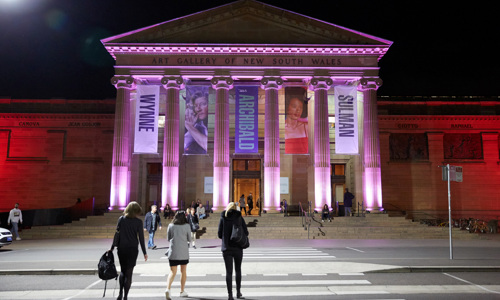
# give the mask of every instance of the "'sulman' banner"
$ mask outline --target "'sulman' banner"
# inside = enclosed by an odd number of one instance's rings
[[[134,151],[136,153],[158,153],[158,125],[159,105],[160,87],[152,85],[139,85],[137,88],[137,96],[136,107],[135,126]]]
[[[358,132],[357,109],[357,86],[336,86],[334,90],[335,106],[335,154],[359,154],[358,143]]]
[[[236,140],[235,147],[235,153],[258,153],[258,87],[254,86],[242,86],[236,88],[236,106],[235,113],[236,117],[235,140]]]

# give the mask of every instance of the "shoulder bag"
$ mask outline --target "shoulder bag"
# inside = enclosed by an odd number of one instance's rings
[[[242,223],[242,219],[240,216],[237,221],[233,223],[231,236],[230,239],[231,241],[243,249],[245,249],[249,247],[249,240],[243,229]]]

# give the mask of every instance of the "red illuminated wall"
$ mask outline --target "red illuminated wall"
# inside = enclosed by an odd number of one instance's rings
[[[25,100],[0,99],[0,178],[1,186],[0,211],[9,211],[17,201],[24,210],[68,207],[74,205],[79,197],[84,200],[95,196],[97,208],[105,208],[109,203],[109,198],[114,116],[114,101]]]
[[[389,211],[404,210],[411,216],[416,218],[447,217],[448,209],[448,195],[447,182],[442,180],[441,165],[449,164],[463,167],[463,182],[451,182],[451,208],[453,217],[477,217],[486,219],[500,217],[500,194],[498,190],[500,178],[499,136],[500,128],[500,101],[496,99],[461,99],[451,98],[427,99],[407,97],[402,100],[388,98],[379,99],[379,119],[384,209]]]

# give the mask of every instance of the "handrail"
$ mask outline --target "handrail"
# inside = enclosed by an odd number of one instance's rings
[[[299,202],[299,216],[301,216],[302,225],[304,228],[304,230],[308,230],[308,240],[309,238],[309,234],[311,222],[310,214],[310,203],[309,201],[308,209],[309,211],[305,211],[303,207],[301,202]]]

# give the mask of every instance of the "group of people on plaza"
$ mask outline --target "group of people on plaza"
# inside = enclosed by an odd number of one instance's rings
[[[130,202],[127,206],[123,215],[119,218],[115,235],[110,251],[114,251],[115,246],[118,250],[118,256],[121,268],[119,279],[120,288],[117,300],[127,299],[132,281],[133,270],[139,253],[139,244],[146,262],[148,258],[144,238],[143,230],[149,232],[148,249],[156,249],[154,242],[155,231],[162,229],[161,219],[157,208],[154,204],[146,215],[143,224],[138,217],[143,210],[137,202]],[[169,260],[170,271],[167,280],[167,287],[165,291],[166,300],[171,300],[171,287],[179,266],[181,275],[180,280],[180,297],[188,297],[188,293],[184,290],[187,277],[187,265],[189,261],[189,246],[195,248],[196,232],[199,228],[199,221],[202,215],[193,206],[187,209],[177,211],[167,229],[167,239],[170,245],[166,254]],[[231,201],[221,214],[218,229],[218,236],[222,241],[221,246],[226,272],[226,283],[229,300],[233,300],[232,277],[234,266],[236,282],[236,298],[244,299],[241,292],[241,267],[243,256],[243,249],[230,240],[233,224],[241,224],[245,235],[248,236],[248,230],[236,203]]]

